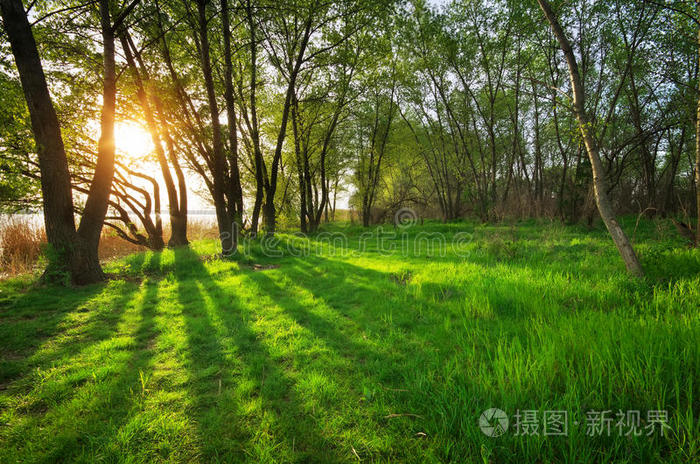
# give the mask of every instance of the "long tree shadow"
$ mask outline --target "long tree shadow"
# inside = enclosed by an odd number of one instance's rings
[[[122,436],[121,430],[141,412],[143,403],[147,396],[145,381],[153,370],[151,363],[153,356],[152,344],[156,333],[154,324],[157,284],[146,282],[142,297],[142,302],[136,310],[140,316],[138,327],[129,337],[134,339],[121,346],[111,348],[108,355],[110,365],[100,370],[93,383],[80,391],[75,391],[75,387],[90,381],[90,379],[71,379],[64,387],[73,389],[71,401],[66,401],[59,414],[63,417],[82,417],[78,423],[54,424],[55,434],[45,442],[47,446],[47,459],[53,461],[71,460],[82,455],[90,461],[98,455],[114,461],[124,460],[126,449],[141,455],[147,453],[147,447],[133,447],[130,442],[147,443],[149,438],[155,438],[157,432],[137,429],[146,436],[134,436],[134,430]],[[89,445],[88,452],[82,451]]]
[[[577,276],[594,293],[596,282],[609,278],[611,271],[625,277],[624,266],[606,232],[601,229],[592,233],[587,230],[566,234],[558,233],[554,238],[521,227],[512,230],[504,226],[483,230],[467,225],[460,227],[456,224],[452,227],[425,230],[421,228],[397,229],[381,226],[364,231],[358,237],[343,235],[339,232],[311,235],[302,239],[293,236],[283,237],[281,249],[308,247],[313,250],[323,250],[323,254],[331,253],[337,256],[399,259],[408,265],[423,266],[426,262],[450,264],[463,262],[478,266],[495,273],[507,267],[509,271],[516,270],[532,274],[540,273],[544,269],[553,276]],[[674,247],[659,247],[657,243],[646,240],[638,244],[638,250],[647,274],[647,291],[651,292],[654,284],[663,285],[682,281],[700,273],[700,261],[697,256],[687,253],[687,248],[680,239],[676,241]],[[603,260],[614,264],[601,266]],[[595,259],[589,259],[593,255],[601,256]],[[591,240],[581,242],[581,238]]]
[[[194,252],[185,248],[176,252],[177,268],[191,278],[178,281],[178,294],[187,331],[188,345],[188,368],[190,372],[200,438],[204,442],[203,457],[229,462],[273,460],[304,462],[337,462],[347,456],[319,430],[310,412],[301,408],[295,392],[295,379],[286,370],[285,360],[274,358],[261,335],[251,328],[253,314],[246,311],[237,295],[223,290],[213,278]]]
[[[435,330],[442,330],[442,319],[437,324],[411,307],[416,301],[393,286],[390,274],[315,256],[304,259],[284,260],[279,271],[245,273],[246,288],[256,288],[265,295],[332,353],[318,357],[301,352],[294,352],[294,356],[310,376],[318,372],[354,393],[326,405],[326,421],[334,423],[339,438],[352,428],[354,436],[368,437],[361,447],[355,442],[360,455],[392,460],[420,454],[427,440],[403,440],[399,446],[387,445],[398,437],[409,437],[424,430],[426,423],[422,418],[430,419],[436,432],[442,419],[423,398],[415,379],[440,369],[437,352],[454,352],[454,339],[443,335],[435,337]],[[347,409],[347,398],[361,398],[356,408]]]
[[[327,346],[354,364],[348,368],[355,369],[356,363],[373,365],[398,366],[403,356],[393,350],[377,351],[378,347],[366,340],[351,338],[347,333],[361,334],[365,329],[370,333],[376,330],[382,331],[387,327],[385,323],[381,322],[382,314],[362,312],[362,316],[355,311],[343,311],[327,300],[333,298],[333,291],[340,295],[347,295],[350,288],[356,295],[361,295],[369,301],[378,301],[377,298],[386,299],[386,295],[380,295],[376,292],[372,292],[369,285],[358,286],[360,279],[355,278],[354,285],[350,282],[348,273],[341,271],[320,273],[310,265],[298,259],[291,265],[284,265],[284,274],[286,279],[284,283],[274,280],[265,272],[255,272],[246,274],[246,278],[256,284],[259,289],[268,294],[282,295],[275,298],[275,302],[298,323],[315,336],[322,339]],[[299,302],[298,290],[305,290],[316,300],[323,303],[323,307],[332,310],[325,317],[309,309],[309,305]],[[381,272],[362,270],[371,275],[370,279],[387,279]],[[375,379],[381,382],[391,382],[396,380],[391,378]],[[374,323],[367,323],[369,318]],[[313,281],[316,285],[309,285]]]
[[[367,246],[358,246],[356,242],[344,243],[336,248],[328,238],[319,241],[318,237],[281,239],[279,249],[293,252],[298,248],[312,252],[303,260],[296,260],[300,268],[306,263],[317,261],[321,255],[331,258],[334,264],[328,267],[330,276],[324,276],[338,281],[338,267],[345,267],[351,275],[370,276],[380,279],[382,273],[350,264],[350,257],[377,263],[387,260],[409,270],[419,270],[427,265],[439,273],[456,266],[465,265],[467,272],[462,275],[421,275],[419,294],[414,294],[414,303],[421,305],[430,304],[457,303],[463,297],[477,299],[489,312],[480,316],[523,320],[534,315],[543,316],[544,308],[559,309],[544,315],[553,321],[576,312],[578,308],[628,306],[630,299],[648,298],[652,300],[655,287],[654,274],[650,272],[650,279],[639,281],[620,273],[616,284],[601,288],[600,282],[610,281],[610,270],[595,260],[585,259],[593,252],[608,252],[615,256],[614,250],[600,244],[560,245],[555,246],[566,251],[557,251],[555,260],[546,246],[526,240],[515,246],[514,257],[503,251],[499,256],[499,246],[494,253],[484,248],[489,242],[468,250],[463,257],[451,250],[452,235],[438,234],[448,241],[436,244],[411,232],[405,232],[409,246],[405,251],[401,242],[403,238],[395,239],[393,252],[382,251],[372,240],[367,240]],[[700,267],[696,258],[684,255],[684,265],[677,264],[674,278],[682,278]],[[578,279],[576,285],[563,284],[574,278]],[[399,281],[403,276],[383,275]],[[376,235],[376,230],[367,233]],[[396,282],[407,287],[405,282]]]
[[[450,359],[451,346],[459,330],[443,328],[441,324],[427,323],[421,328],[412,312],[404,307],[411,304],[427,304],[433,307],[431,313],[440,314],[439,303],[422,301],[420,296],[404,294],[407,298],[393,297],[386,284],[393,275],[366,268],[361,268],[340,260],[335,260],[331,263],[321,257],[312,257],[304,260],[294,260],[292,265],[285,265],[281,279],[273,279],[269,276],[255,275],[250,278],[263,283],[263,287],[272,293],[290,287],[303,287],[326,307],[364,327],[381,326],[386,320],[382,317],[388,307],[397,307],[390,324],[405,327],[406,331],[398,337],[392,337],[388,344],[400,351],[410,352],[412,357],[421,357],[421,339],[440,351],[440,356],[426,357],[424,362],[412,358],[412,367],[428,374],[431,370],[441,371],[441,366],[437,362],[449,362],[459,358]],[[452,379],[444,392],[451,397],[436,398],[424,395],[423,400],[405,403],[424,408],[416,410],[432,422],[432,433],[451,446],[470,435],[474,424],[465,423],[465,418],[476,417],[496,397],[495,404],[504,404],[498,393],[485,391],[477,384],[472,385],[467,377]],[[528,328],[519,323],[520,313],[509,306],[510,300],[493,299],[493,295],[486,293],[491,303],[504,307],[493,321],[471,321],[474,331],[487,341],[499,336],[502,341],[510,333],[515,337],[528,339]],[[328,344],[343,350],[346,342],[337,324],[328,324],[316,320],[303,305],[297,305],[292,302],[287,305],[291,313],[302,323],[306,323],[317,334],[324,337]],[[536,377],[528,377],[526,381],[520,380],[516,391],[526,392],[541,385]],[[501,348],[491,342],[483,346],[490,354],[480,358],[486,366],[493,362],[493,351]],[[354,305],[343,300],[348,297],[347,288],[355,290],[354,298],[365,303],[355,310]],[[395,369],[397,378],[406,377],[409,372],[402,365]],[[559,401],[559,392],[553,390],[551,398],[545,394],[546,401]],[[382,301],[383,309],[373,314],[373,307]],[[473,449],[461,450],[460,455],[473,453]],[[521,358],[530,357],[524,349]],[[535,344],[525,350],[537,349]],[[367,375],[360,365],[361,375]],[[483,335],[492,333],[494,338]],[[484,438],[478,432],[476,438]],[[385,355],[379,358],[392,359]],[[438,317],[432,322],[440,322]],[[554,324],[550,330],[556,330]]]
[[[453,326],[467,324],[464,338],[488,350],[495,349],[486,340],[503,335],[504,331],[523,332],[517,321],[522,317],[509,308],[498,310],[493,319],[465,318],[465,314],[445,307],[442,302],[427,298],[422,292],[407,292],[397,274],[356,266],[342,260],[330,260],[315,256],[284,263],[280,274],[255,273],[249,276],[263,290],[271,294],[279,295],[284,291],[311,295],[311,301],[298,302],[295,298],[277,299],[293,317],[341,355],[353,361],[353,371],[349,374],[360,386],[364,382],[378,382],[394,391],[400,391],[416,384],[416,379],[431,377],[431,373],[443,371],[445,362],[463,358],[459,331]],[[465,417],[475,417],[476,409],[460,417],[458,412],[466,410],[455,406],[454,411],[439,413],[425,395],[414,391],[384,396],[387,407],[394,409],[386,412],[411,412],[429,418],[435,434],[445,422],[441,415],[448,415],[455,421],[463,421]],[[458,387],[475,393],[480,389],[467,378],[461,378]],[[507,306],[502,299],[497,304]],[[485,394],[478,404],[487,399]],[[385,426],[380,420],[376,426]]]
[[[130,284],[129,291],[121,292],[108,313],[100,312],[85,335],[80,338],[79,349],[59,354],[62,361],[59,375],[47,385],[39,384],[26,394],[31,402],[23,404],[19,412],[25,415],[19,427],[13,427],[10,436],[17,438],[7,442],[9,452],[16,457],[22,456],[28,443],[37,442],[41,447],[32,446],[31,453],[51,462],[79,459],[93,460],[96,456],[112,456],[115,460],[124,454],[116,439],[121,426],[133,417],[135,404],[143,399],[144,391],[138,387],[148,372],[153,353],[149,348],[155,335],[154,322],[157,285],[149,281],[142,285],[137,306],[132,303],[137,286]],[[135,330],[129,329],[133,324],[123,318],[138,318]],[[150,261],[159,261],[160,256],[155,254]]]
[[[82,346],[102,340],[110,336],[112,323],[120,318],[124,308],[130,300],[138,287],[128,282],[108,282],[108,283],[75,288],[50,287],[40,287],[5,302],[0,308],[0,337],[4,345],[0,360],[0,384],[7,388],[12,381],[23,377],[27,372],[79,352]],[[137,263],[142,263],[145,259],[141,253],[132,259]]]

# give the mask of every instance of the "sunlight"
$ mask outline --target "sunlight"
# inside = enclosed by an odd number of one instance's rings
[[[700,454],[700,143],[700,0],[296,0],[276,1],[0,0],[0,462],[284,462],[577,462],[698,462]]]
[[[150,134],[144,128],[137,124],[130,122],[119,122],[115,124],[115,140],[117,152],[124,158],[131,160],[141,160],[150,154],[154,148]]]

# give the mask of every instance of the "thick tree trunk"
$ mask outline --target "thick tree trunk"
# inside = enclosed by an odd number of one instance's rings
[[[608,194],[604,170],[600,158],[597,143],[591,132],[592,124],[585,110],[585,96],[575,56],[571,46],[547,0],[537,0],[543,11],[565,56],[569,70],[573,94],[573,100],[574,110],[588,155],[592,166],[595,197],[599,212],[621,255],[629,273],[638,276],[643,276],[643,269],[628,238],[616,220],[612,205]]]
[[[275,205],[273,200],[269,200],[269,202],[267,197],[266,201],[263,206],[263,217],[265,229],[265,233],[269,235],[273,235],[275,231],[276,223],[276,210]]]
[[[171,213],[170,217],[171,235],[168,241],[168,248],[175,248],[189,245],[189,241],[187,237],[187,214],[181,214],[179,210],[176,214]]]
[[[72,283],[81,285],[99,281],[105,278],[99,262],[98,251],[99,241],[108,206],[114,172],[114,119],[116,100],[116,86],[114,37],[107,0],[99,0],[102,35],[104,46],[104,80],[100,138],[98,144],[98,158],[79,229],[76,232],[73,211],[71,181],[59,124],[50,96],[35,42],[21,0],[1,0],[0,5],[6,30],[18,68],[29,110],[38,150],[46,231],[48,240],[53,249],[49,257],[49,265],[45,274],[46,280],[61,278],[61,274],[68,271]]]
[[[93,177],[78,231],[79,236],[84,242],[81,247],[77,245],[75,258],[78,262],[73,264],[73,272],[81,271],[76,275],[76,282],[83,284],[103,280],[104,276],[99,263],[98,250],[99,242],[108,206],[114,172],[115,151],[114,128],[115,122],[116,92],[115,38],[110,17],[109,0],[100,0],[99,6],[103,45],[103,65],[104,69],[103,84],[103,106],[101,116],[101,132],[98,144],[98,156]]]
[[[371,206],[365,194],[365,196],[363,199],[363,204],[361,213],[362,217],[362,223],[364,227],[369,227],[371,223]]]
[[[29,111],[38,154],[45,228],[48,242],[52,248],[46,274],[47,278],[69,270],[72,246],[77,240],[74,217],[70,174],[58,120],[49,92],[36,44],[21,1],[17,0],[1,0],[0,4],[4,25],[16,63]]]

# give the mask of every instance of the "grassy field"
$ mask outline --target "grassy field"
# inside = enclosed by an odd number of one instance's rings
[[[643,222],[633,236],[649,276],[641,282],[626,276],[621,261],[604,229],[533,222],[488,227],[471,223],[427,224],[406,229],[373,229],[372,237],[359,227],[333,226],[328,233],[304,239],[289,234],[245,244],[245,250],[234,262],[215,259],[216,241],[198,241],[189,249],[132,255],[107,265],[114,278],[105,284],[73,289],[34,287],[29,277],[0,282],[0,462],[494,462],[699,462],[700,398],[698,371],[700,360],[700,253],[684,246],[664,223]],[[487,436],[478,425],[481,412],[492,407],[507,412],[510,428],[500,437]],[[567,410],[567,433],[563,436],[544,435],[545,411]],[[640,411],[639,437],[618,428],[617,412]],[[586,417],[608,409],[610,431],[592,431]],[[653,429],[647,411],[667,410],[667,426]],[[537,411],[538,430],[525,427],[525,411]]]

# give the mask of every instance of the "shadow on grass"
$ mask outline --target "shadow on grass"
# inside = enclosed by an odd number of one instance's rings
[[[117,437],[130,418],[135,406],[142,398],[139,384],[148,373],[153,352],[149,348],[156,333],[154,325],[157,285],[147,281],[140,288],[138,305],[134,305],[138,286],[120,281],[98,286],[89,292],[84,289],[77,290],[81,296],[98,296],[112,292],[117,298],[96,301],[101,307],[87,307],[93,313],[82,324],[84,328],[71,336],[67,336],[58,343],[50,343],[46,354],[43,350],[30,361],[38,376],[41,371],[51,374],[50,382],[45,382],[28,375],[18,380],[19,388],[12,394],[19,395],[24,386],[27,390],[24,396],[15,396],[24,403],[15,410],[24,417],[6,436],[6,453],[17,458],[29,450],[34,457],[50,462],[69,461],[92,455],[98,448],[100,455],[117,459],[123,454]],[[132,332],[129,318],[139,318]],[[150,258],[154,263],[161,257],[157,253]],[[35,443],[27,449],[28,443]]]
[[[93,368],[88,367],[96,376],[91,380],[87,371],[79,373],[77,378],[67,382],[64,387],[71,392],[71,398],[61,405],[61,416],[65,418],[81,417],[79,422],[69,421],[62,429],[60,422],[54,422],[55,432],[45,443],[48,452],[45,457],[50,461],[69,461],[82,456],[92,460],[97,455],[102,455],[108,461],[120,461],[124,459],[126,449],[133,449],[132,443],[148,443],[149,439],[154,439],[156,432],[151,430],[152,436],[138,436],[150,432],[138,426],[130,430],[129,422],[137,415],[136,411],[141,410],[146,394],[144,382],[153,370],[152,361],[154,353],[152,346],[157,335],[154,322],[158,284],[146,281],[142,287],[141,302],[135,310],[140,318],[135,330],[127,337],[132,339],[108,348],[108,352],[97,356],[106,358],[101,368],[98,360]],[[149,447],[134,450],[139,454],[144,453]],[[119,338],[115,331],[114,337]]]
[[[269,458],[305,462],[332,462],[340,460],[339,450],[318,428],[310,413],[300,408],[300,403],[295,397],[295,381],[285,370],[284,361],[274,359],[265,343],[251,327],[251,315],[244,311],[237,295],[222,290],[197,255],[189,249],[176,250],[177,268],[191,278],[178,280],[178,295],[187,332],[188,348],[188,367],[191,377],[191,393],[195,395],[196,417],[205,458],[227,461],[242,461],[245,457],[257,459]],[[254,410],[246,412],[244,408],[255,407],[257,401],[261,416],[256,418]],[[273,450],[275,455],[264,456]],[[253,404],[240,404],[245,401]]]
[[[102,324],[105,317],[107,322],[116,322],[121,316],[125,306],[131,299],[137,287],[126,283],[116,283],[121,286],[121,291],[114,291],[109,282],[82,287],[70,288],[50,286],[43,286],[17,296],[0,308],[0,337],[4,345],[0,360],[0,385],[6,386],[13,380],[21,377],[34,368],[47,365],[64,357],[77,353],[84,344],[107,339],[111,334],[111,324]],[[141,265],[146,258],[141,253],[132,259],[137,265]],[[109,311],[101,311],[106,308],[113,308]]]

